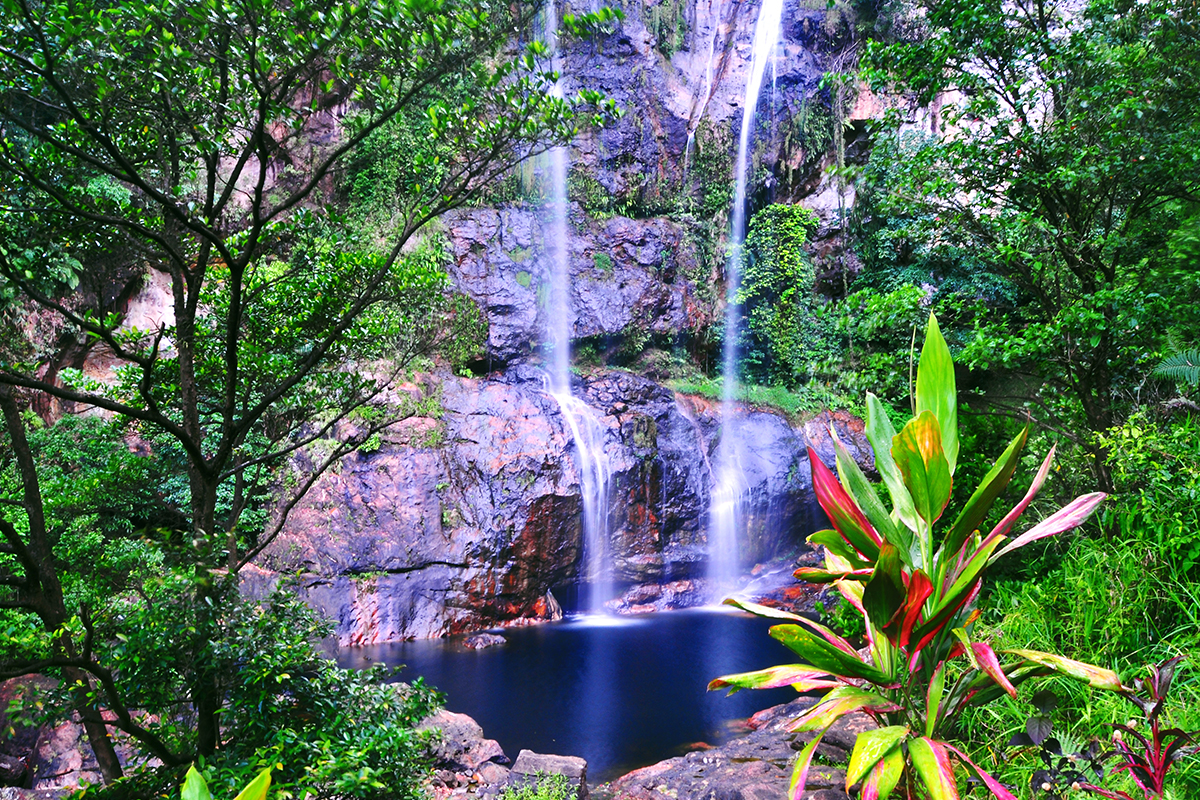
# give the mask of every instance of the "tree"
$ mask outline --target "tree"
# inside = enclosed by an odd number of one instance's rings
[[[320,0],[163,0],[126,4],[4,0],[0,56],[0,295],[9,299],[8,333],[16,330],[12,309],[50,317],[85,348],[104,348],[119,362],[116,381],[99,382],[72,370],[47,370],[53,359],[9,335],[0,354],[0,398],[8,439],[1,457],[19,476],[20,493],[0,505],[0,608],[34,616],[45,632],[44,652],[0,663],[0,678],[63,669],[107,780],[121,774],[106,731],[118,727],[169,766],[213,753],[221,744],[222,688],[215,654],[241,569],[280,531],[285,515],[317,476],[292,489],[265,530],[243,516],[273,465],[330,432],[380,392],[396,369],[435,345],[454,320],[435,243],[414,248],[413,237],[430,219],[471,199],[513,164],[573,135],[577,125],[614,110],[592,92],[567,101],[555,95],[545,47],[535,40],[522,49],[511,43],[530,28],[536,7],[451,0],[388,0],[360,5]],[[159,699],[189,707],[195,730],[183,737],[135,717],[110,643],[117,618],[103,619],[104,607],[71,607],[64,597],[57,534],[48,526],[37,453],[30,445],[22,405],[48,399],[105,411],[178,452],[186,481],[181,533],[169,537],[167,553],[186,582],[177,592],[189,616],[162,667],[183,696]],[[396,171],[390,229],[355,238],[325,206],[336,170],[375,137],[397,126],[416,130],[409,159]],[[161,274],[171,288],[174,318],[151,331],[126,327],[108,288],[118,275]],[[362,425],[322,460],[321,471],[392,421]],[[563,21],[575,34],[609,18],[604,12]],[[390,363],[381,375],[368,361],[387,354]]]
[[[901,156],[879,209],[908,217],[929,247],[967,250],[1022,291],[1023,306],[1000,326],[986,325],[967,357],[977,366],[1003,366],[1033,373],[1043,385],[1034,395],[1038,421],[1062,432],[1079,431],[1101,489],[1113,488],[1096,436],[1118,421],[1124,393],[1145,374],[1165,332],[1192,312],[1171,299],[1171,291],[1195,291],[1153,281],[1156,267],[1167,251],[1169,236],[1200,202],[1200,111],[1194,102],[1200,87],[1200,29],[1194,5],[1154,0],[1096,0],[1076,15],[1052,0],[966,2],[962,0],[934,0],[924,4],[926,36],[912,42],[874,43],[865,51],[866,74],[876,88],[905,91],[924,105],[936,101],[942,121],[933,137],[922,139],[893,119],[894,138]]]

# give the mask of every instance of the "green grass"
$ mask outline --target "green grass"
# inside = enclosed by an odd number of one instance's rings
[[[856,412],[860,410],[861,403],[839,395],[818,384],[811,384],[794,390],[779,386],[770,386],[751,384],[737,384],[736,400],[756,406],[780,410],[790,417],[798,417],[816,413],[831,408],[849,409]],[[698,395],[713,399],[721,399],[724,383],[721,378],[694,377],[667,381],[668,387],[683,394]]]
[[[1146,665],[1180,654],[1185,656],[1168,699],[1164,722],[1189,731],[1200,729],[1200,583],[1179,565],[1177,553],[1152,527],[1140,527],[1135,517],[1126,516],[1112,540],[1077,536],[1052,568],[1035,571],[1032,577],[998,582],[983,604],[984,615],[974,637],[991,641],[995,648],[1027,648],[1053,652],[1116,670],[1126,686],[1146,674]],[[1034,753],[1003,754],[1005,742],[1023,726],[1033,710],[1029,700],[1034,687],[1022,687],[1018,700],[1007,699],[971,711],[964,719],[960,736],[1001,780],[1020,787],[1027,798],[1029,776],[1042,765]],[[1113,732],[1107,725],[1141,718],[1133,704],[1115,693],[1094,690],[1071,681],[1055,680],[1048,685],[1061,702],[1053,717],[1055,728],[1077,742],[1109,741]],[[1180,800],[1200,796],[1200,761],[1188,756],[1174,765],[1168,778],[1169,796]],[[1142,792],[1126,780],[1110,776],[1104,785],[1140,798]]]

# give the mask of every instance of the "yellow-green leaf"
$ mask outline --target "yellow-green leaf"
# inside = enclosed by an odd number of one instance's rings
[[[185,776],[185,780],[181,792],[181,800],[211,800],[211,796],[206,783],[203,777],[196,769],[194,765],[190,766]]]
[[[268,767],[259,773],[260,774],[238,794],[235,800],[265,800],[271,781],[271,768]]]
[[[846,773],[846,790],[848,794],[852,786],[862,780],[873,767],[891,751],[899,746],[900,742],[909,734],[908,726],[890,726],[862,732],[858,734]]]
[[[1053,654],[1023,649],[1002,650],[1006,654],[1014,655],[1051,669],[1060,674],[1088,684],[1093,687],[1113,691],[1122,691],[1122,686],[1118,675],[1113,671]]]
[[[933,413],[940,425],[942,442],[950,474],[954,473],[959,450],[956,387],[953,362],[935,317],[931,312],[917,372],[916,391],[916,412],[918,416],[927,411]]]
[[[952,482],[949,466],[942,446],[941,431],[937,420],[931,412],[925,411],[911,420],[893,440],[892,455],[912,496],[918,515],[931,525],[939,518],[950,497]]]
[[[888,798],[899,782],[903,774],[905,766],[905,759],[901,748],[897,747],[877,763],[864,781],[861,791],[861,800],[884,800]]]
[[[909,740],[909,754],[917,774],[925,786],[931,800],[958,800],[957,786],[949,754],[943,743],[927,738]]]

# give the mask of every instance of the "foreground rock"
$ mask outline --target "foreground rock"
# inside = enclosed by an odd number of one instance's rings
[[[594,800],[777,800],[787,796],[794,760],[798,752],[812,738],[810,733],[788,733],[787,725],[814,702],[809,698],[799,698],[791,703],[771,708],[757,714],[748,721],[751,732],[722,746],[697,751],[636,770],[594,791]],[[869,719],[862,715],[846,716],[830,729],[817,749],[817,762],[810,771],[807,792],[802,796],[808,800],[846,800],[844,768],[825,766],[831,763],[846,764],[858,733],[871,727]]]
[[[528,750],[521,750],[509,776],[508,785],[515,787],[534,786],[546,775],[563,775],[575,790],[576,800],[587,800],[589,793],[587,781],[587,762],[579,757],[538,754]]]

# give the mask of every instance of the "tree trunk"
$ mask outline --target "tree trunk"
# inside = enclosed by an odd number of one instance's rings
[[[60,630],[69,617],[66,607],[46,527],[44,506],[35,465],[15,398],[11,386],[0,384],[0,405],[12,445],[23,487],[23,505],[27,514],[29,529],[28,549],[38,570],[36,580],[29,581],[28,590],[35,595],[29,606],[36,609],[44,628],[51,633]],[[105,783],[110,783],[122,776],[122,769],[101,713],[92,699],[93,686],[89,675],[82,669],[66,668],[63,676],[71,685],[82,684],[83,691],[75,695],[76,705]],[[71,657],[76,655],[69,635],[56,636],[56,646],[62,654]]]

